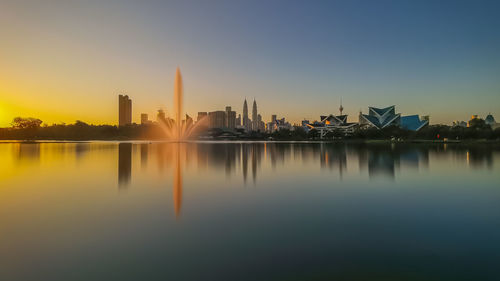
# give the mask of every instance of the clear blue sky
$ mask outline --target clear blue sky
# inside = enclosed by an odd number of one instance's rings
[[[134,120],[138,122],[141,111],[152,114],[160,106],[170,112],[175,67],[180,65],[184,78],[186,111],[193,116],[198,111],[212,111],[230,105],[241,114],[243,98],[256,99],[265,122],[275,113],[297,122],[304,117],[313,120],[324,114],[338,112],[340,96],[351,121],[356,121],[360,109],[366,112],[368,106],[395,105],[402,114],[430,114],[432,123],[449,123],[454,119],[467,120],[471,114],[486,115],[489,111],[500,120],[500,1],[272,1],[0,1],[0,61],[0,94],[5,112],[0,117],[6,120],[16,113],[37,116],[37,112],[49,122],[71,122],[77,119],[108,123],[116,122],[117,93],[124,91],[133,99]]]

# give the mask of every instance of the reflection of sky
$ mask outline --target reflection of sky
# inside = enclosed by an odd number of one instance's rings
[[[5,230],[0,241],[0,259],[7,275],[25,274],[23,280],[42,275],[61,280],[76,272],[84,279],[95,279],[119,267],[108,279],[131,280],[145,273],[177,280],[214,280],[213,276],[231,276],[230,281],[249,274],[261,281],[273,275],[286,279],[285,273],[312,274],[318,270],[329,276],[361,274],[395,275],[402,280],[409,271],[424,276],[443,276],[453,280],[472,276],[487,277],[500,250],[498,218],[500,193],[498,189],[500,154],[497,149],[483,147],[383,145],[293,144],[258,143],[202,144],[98,143],[36,144],[0,144],[0,167],[17,172],[14,176],[0,174],[0,227]],[[30,271],[17,270],[29,265]]]
[[[395,104],[402,113],[431,114],[431,122],[450,122],[455,119],[465,120],[472,114],[486,115],[489,110],[498,117],[499,87],[497,74],[500,67],[498,27],[500,20],[497,14],[499,3],[494,1],[398,1],[317,1],[313,4],[302,1],[170,1],[143,1],[133,3],[126,1],[66,1],[62,3],[6,0],[0,4],[0,61],[0,126],[7,126],[15,115],[37,115],[47,122],[73,122],[78,119],[96,123],[116,121],[116,95],[120,90],[130,94],[134,103],[134,121],[139,122],[140,112],[153,113],[161,105],[171,114],[171,96],[175,66],[180,65],[185,77],[186,109],[192,116],[198,111],[212,111],[231,104],[240,113],[244,96],[256,97],[265,121],[274,113],[298,121],[304,117],[312,119],[322,114],[336,112],[340,96],[344,98],[345,112],[355,119],[359,110],[371,105],[382,106]]]

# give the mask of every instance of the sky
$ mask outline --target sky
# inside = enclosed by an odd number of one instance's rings
[[[473,113],[484,117],[491,112],[500,122],[500,1],[494,1],[358,0],[332,1],[236,1],[147,1],[0,0],[0,127],[9,126],[15,116],[40,118],[46,123],[72,123],[77,120],[95,124],[118,124],[118,94],[127,94],[132,99],[133,121],[140,123],[140,113],[148,113],[152,119],[159,108],[165,109],[168,115],[173,116],[173,86],[176,67],[179,66],[183,75],[185,112],[195,117],[198,111],[224,110],[229,105],[240,114],[245,96],[251,104],[256,98],[259,112],[267,123],[273,113],[292,122],[299,122],[303,119],[316,120],[321,115],[338,112],[340,98],[350,121],[357,121],[359,112],[367,113],[369,106],[382,107],[393,105],[403,114],[430,115],[431,123],[450,123],[454,120],[468,120]]]

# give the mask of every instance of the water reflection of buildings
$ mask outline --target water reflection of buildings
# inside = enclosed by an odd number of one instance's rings
[[[396,175],[411,170],[417,170],[428,169],[430,157],[457,155],[458,162],[467,163],[471,166],[485,165],[491,168],[493,161],[492,150],[437,146],[394,144],[375,145],[359,144],[348,144],[270,143],[232,142],[230,143],[177,143],[137,144],[140,149],[140,165],[144,171],[157,169],[160,177],[167,176],[172,182],[173,209],[177,217],[181,214],[183,195],[183,170],[195,168],[197,172],[223,172],[228,179],[236,175],[242,178],[242,184],[246,186],[250,176],[252,182],[256,185],[260,172],[271,173],[280,169],[288,170],[287,165],[303,165],[296,172],[316,167],[337,173],[341,179],[359,168],[360,172],[366,171],[370,180],[378,178],[384,178],[395,179]],[[119,144],[119,179],[120,187],[126,186],[131,178],[131,161],[134,145],[127,143]],[[158,165],[147,165],[150,160],[155,161]]]
[[[131,179],[131,167],[132,163],[131,159],[132,155],[132,143],[119,143],[118,148],[118,184],[119,188],[125,188],[129,183]]]
[[[340,145],[332,145],[321,143],[320,146],[320,162],[321,168],[328,168],[332,171],[334,168],[338,169],[340,178],[342,178],[343,174],[347,169],[347,161],[346,146],[342,144]]]
[[[424,148],[403,145],[399,146],[395,145],[385,145],[367,146],[361,145],[357,148],[359,157],[358,156],[360,170],[368,170],[368,172],[370,179],[384,177],[393,179],[395,178],[396,170],[405,169],[415,169],[424,168],[428,166],[429,159],[428,150]]]
[[[473,147],[467,150],[467,163],[470,167],[478,169],[479,168],[485,167],[489,169],[493,169],[493,155],[491,151],[483,148],[475,147]]]
[[[144,143],[140,145],[141,166],[141,169],[144,170],[147,168],[148,161],[148,157],[149,145],[150,144]]]
[[[473,169],[477,169],[486,168],[490,170],[493,168],[493,153],[495,149],[491,147],[486,147],[477,145],[479,146],[461,147],[446,147],[446,149],[438,150],[434,150],[433,153],[438,157],[446,157],[451,152],[453,156],[455,161],[460,162],[465,162],[467,166]]]

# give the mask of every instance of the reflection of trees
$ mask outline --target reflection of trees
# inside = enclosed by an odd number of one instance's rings
[[[492,149],[486,149],[483,147],[470,147],[467,152],[468,160],[468,164],[473,168],[478,168],[487,167],[488,169],[492,169],[493,167],[493,156]]]
[[[82,157],[88,152],[90,148],[88,143],[75,143],[74,145],[75,157],[78,159],[84,158]]]
[[[17,160],[22,161],[26,160],[33,161],[39,161],[40,157],[40,144],[36,143],[31,143],[23,144],[25,143],[22,143],[18,144],[17,156]]]
[[[475,169],[480,168],[486,167],[488,169],[493,169],[493,153],[500,151],[500,148],[496,146],[482,145],[472,145],[468,146],[456,145],[446,145],[445,148],[447,149],[439,148],[434,148],[432,151],[433,155],[440,158],[444,158],[449,156],[451,154],[455,161],[465,163],[470,167]]]

